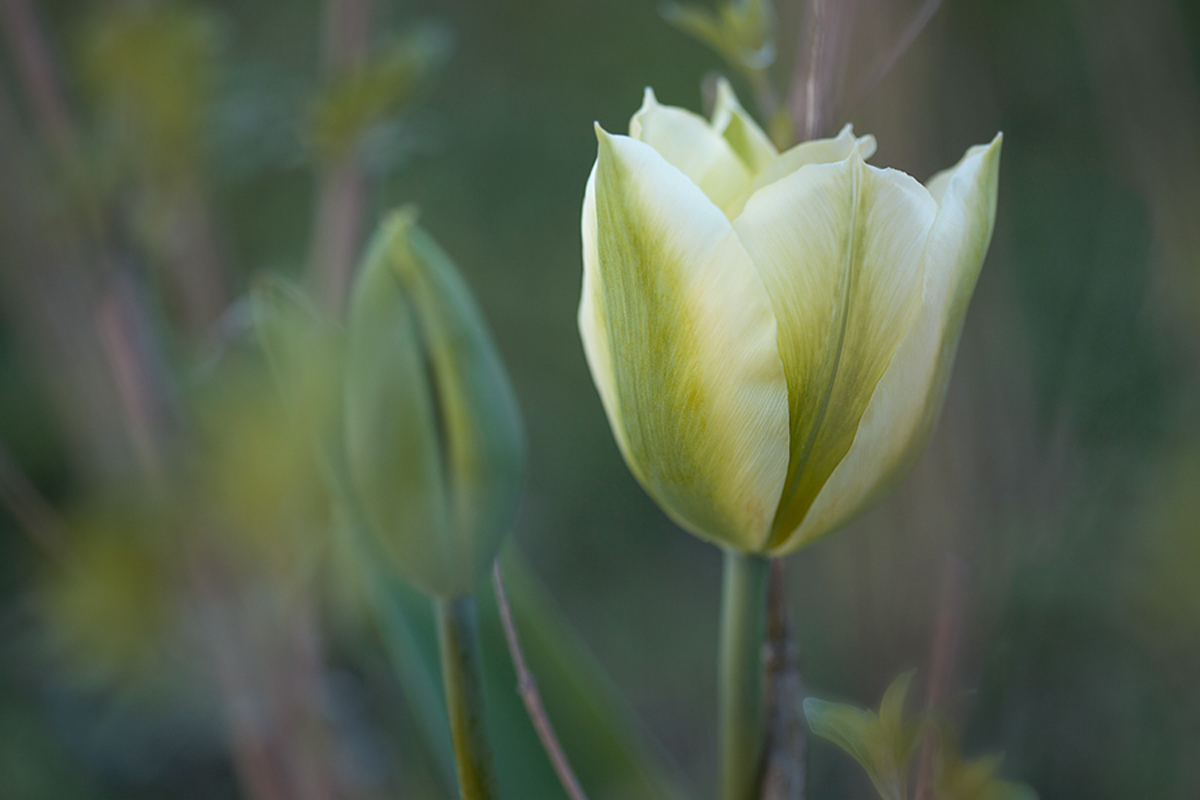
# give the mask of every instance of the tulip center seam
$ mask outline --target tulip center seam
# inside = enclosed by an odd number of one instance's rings
[[[425,378],[430,401],[431,425],[436,445],[436,454],[442,487],[439,499],[442,513],[453,538],[459,521],[454,513],[454,503],[450,495],[455,484],[453,459],[452,434],[444,405],[446,394],[442,376],[435,361],[437,351],[431,329],[431,321],[409,294],[413,292],[422,292],[425,287],[419,285],[420,279],[411,265],[405,265],[403,259],[413,257],[407,252],[393,254],[396,279],[409,290],[400,294],[400,302],[407,306],[413,320],[416,337],[420,345],[420,368]],[[449,552],[443,552],[450,562],[454,561]]]
[[[858,238],[856,233],[861,201],[861,182],[860,167],[856,164],[853,174],[851,197],[851,221],[847,231],[847,241],[843,263],[845,282],[841,307],[841,318],[831,360],[829,375],[816,411],[814,424],[797,460],[796,467],[778,505],[767,547],[772,548],[778,546],[791,532],[780,527],[797,492],[828,409],[840,363],[847,331],[850,312],[849,306],[853,287]]]

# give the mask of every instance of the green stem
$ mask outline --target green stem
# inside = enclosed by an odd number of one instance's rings
[[[724,567],[719,652],[720,800],[751,800],[755,796],[761,763],[765,728],[762,651],[765,632],[769,558],[726,549],[724,553]]]
[[[495,800],[498,795],[491,750],[487,737],[484,709],[479,640],[475,601],[472,595],[464,595],[456,598],[435,600],[443,678],[460,790],[461,800]]]

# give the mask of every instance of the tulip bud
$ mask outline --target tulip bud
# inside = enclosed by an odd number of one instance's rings
[[[349,315],[345,397],[346,454],[349,479],[371,538],[388,563],[423,591],[446,599],[467,593],[488,570],[515,515],[523,465],[523,437],[514,393],[481,315],[449,257],[416,224],[413,210],[401,210],[386,218],[374,238],[354,288]]]
[[[993,231],[1001,137],[969,150],[957,166],[937,175],[925,186],[901,172],[867,165],[875,140],[854,137],[848,125],[836,138],[808,141],[780,154],[723,84],[711,122],[682,109],[660,106],[650,90],[626,137],[597,130],[600,151],[586,190],[582,222],[584,275],[579,320],[586,356],[619,446],[635,477],[676,521],[695,534],[747,553],[785,554],[839,527],[881,495],[923,449],[940,408],[966,309]]]

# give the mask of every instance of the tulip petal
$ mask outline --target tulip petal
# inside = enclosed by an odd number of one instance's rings
[[[810,163],[754,194],[733,226],[765,283],[778,323],[778,341],[788,385],[791,453],[784,489],[766,548],[776,547],[800,525],[818,492],[850,448],[862,415],[896,348],[911,326],[921,305],[921,258],[938,206],[924,187],[903,173],[869,167],[854,148],[845,160],[834,163]]]
[[[714,204],[723,209],[745,192],[751,181],[751,172],[727,141],[702,117],[684,109],[658,104],[652,89],[646,88],[643,105],[630,121],[630,137],[647,144],[690,179]]]
[[[851,125],[847,123],[836,137],[812,140],[801,143],[786,151],[765,170],[755,175],[752,185],[752,192],[771,184],[791,174],[806,164],[832,163],[844,160],[849,156],[852,150],[857,149],[861,159],[865,161],[874,154],[876,147],[875,138],[870,135],[855,138]]]
[[[640,483],[677,522],[699,536],[745,550],[761,545],[771,524],[788,459],[787,389],[776,343],[775,322],[765,288],[723,213],[681,172],[650,147],[629,137],[611,136],[598,128],[599,155],[588,186],[582,223],[585,274],[579,321],[588,361],[622,453]]]
[[[929,189],[941,204],[925,250],[922,309],[916,323],[896,351],[863,414],[854,443],[817,496],[802,524],[775,553],[789,552],[841,526],[886,491],[923,451],[939,412],[968,305],[991,238],[995,214],[1001,134],[990,145],[972,147],[957,166],[932,178]]]
[[[846,159],[855,149],[864,161],[875,152],[875,138],[869,135],[857,138],[853,135],[852,126],[848,123],[835,138],[812,140],[799,144],[783,153],[757,173],[741,195],[731,202],[727,210],[729,218],[736,218],[742,211],[747,201],[755,192],[784,178],[806,165],[838,162]]]
[[[779,153],[768,137],[741,105],[727,79],[720,77],[717,83],[716,101],[713,114],[712,128],[721,134],[752,174],[756,175],[765,169],[779,157]]]

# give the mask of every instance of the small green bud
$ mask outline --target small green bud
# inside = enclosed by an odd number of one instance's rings
[[[515,516],[523,465],[523,437],[514,393],[480,312],[449,257],[416,224],[414,211],[405,208],[385,218],[374,238],[354,287],[349,315],[345,394],[345,425],[348,477],[369,533],[388,563],[424,592],[446,598],[468,593],[487,572]]]

